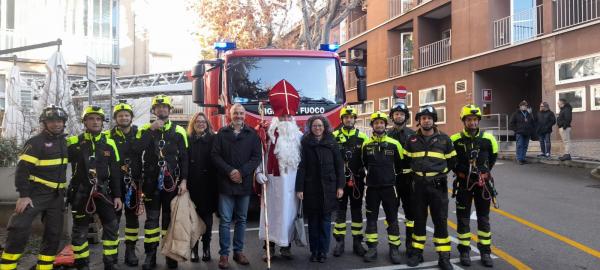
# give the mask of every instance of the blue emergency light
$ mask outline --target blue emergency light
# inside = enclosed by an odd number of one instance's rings
[[[232,50],[236,49],[236,43],[234,42],[217,42],[215,43],[214,44],[214,48],[219,51],[225,51]]]
[[[333,52],[337,51],[340,47],[340,45],[336,43],[337,44],[320,44],[320,46],[319,50],[324,51],[328,51]]]

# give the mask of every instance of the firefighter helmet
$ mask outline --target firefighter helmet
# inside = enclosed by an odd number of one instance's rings
[[[96,114],[101,116],[103,121],[105,120],[105,113],[103,109],[99,106],[95,105],[88,105],[84,110],[82,114],[82,120],[85,120],[86,117],[91,114]]]
[[[410,111],[406,105],[405,103],[401,102],[397,103],[390,109],[390,117],[393,117],[394,112],[399,111],[404,112],[405,116],[405,120],[406,119],[410,118]]]
[[[438,121],[438,117],[436,109],[432,106],[431,105],[427,105],[422,107],[421,107],[419,111],[415,116],[415,121],[419,121],[421,116],[426,115],[432,116],[434,123]]]
[[[463,120],[464,120],[465,117],[471,115],[477,116],[478,120],[482,118],[482,114],[481,110],[478,106],[471,104],[469,104],[462,107],[460,114],[460,119]]]
[[[153,97],[151,105],[152,105],[152,108],[159,104],[164,104],[168,106],[170,108],[174,107],[172,105],[172,101],[170,97],[162,94],[160,94]]]
[[[372,127],[374,121],[378,119],[380,119],[384,121],[387,126],[388,122],[388,117],[384,112],[378,111],[372,114],[371,113],[370,120],[371,121],[370,123]]]
[[[127,111],[131,114],[132,118],[134,115],[132,106],[125,101],[127,100],[120,100],[118,104],[113,108],[113,117],[116,117],[116,114],[121,111]]]
[[[62,120],[63,122],[67,122],[68,116],[64,109],[53,104],[44,108],[39,118],[39,121],[42,122],[49,120]]]
[[[357,112],[355,108],[348,106],[344,107],[343,107],[340,112],[340,119],[344,117],[342,116],[349,115],[350,115],[354,117],[355,119],[357,116]]]

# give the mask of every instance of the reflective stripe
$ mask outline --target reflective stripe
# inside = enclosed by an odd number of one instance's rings
[[[492,233],[490,232],[488,232],[478,231],[478,236],[483,237],[491,237]]]
[[[446,159],[445,155],[443,153],[433,152],[427,152],[427,156],[430,157],[432,157],[440,159]]]
[[[125,235],[125,240],[132,241],[136,241],[138,240],[138,236],[137,235],[133,236],[129,235]]]
[[[119,243],[119,239],[115,240],[103,240],[103,245],[107,246],[111,246],[118,245]]]
[[[388,243],[393,245],[397,246],[401,245],[401,241],[400,239],[393,241],[388,239]]]
[[[453,157],[457,155],[456,151],[455,150],[451,150],[453,151],[449,153],[444,155],[445,159],[448,159]]]
[[[338,230],[334,228],[333,230],[333,234],[338,235],[345,235],[346,231],[347,230]]]
[[[404,174],[408,174],[412,172],[412,169],[403,169],[402,173]]]
[[[468,233],[462,234],[459,233],[458,236],[459,239],[466,239],[464,238],[470,239],[472,235],[471,234],[469,231]]]
[[[55,256],[41,255],[42,254],[38,255],[38,260],[46,262],[53,262],[55,260]]]
[[[74,255],[76,260],[77,259],[88,258],[89,256],[89,251],[90,250],[86,251],[80,254],[75,253]]]
[[[440,174],[446,173],[448,170],[448,168],[446,168],[441,172],[414,172],[416,175],[421,176],[429,177],[436,176]]]
[[[481,239],[480,237],[479,242],[480,244],[485,245],[491,245],[491,239]]]
[[[352,222],[351,225],[353,227],[361,227],[362,229],[362,223],[360,223]]]
[[[366,239],[367,237],[367,242],[373,243],[378,241],[378,234],[376,233],[374,234],[365,234]]]
[[[156,228],[152,229],[145,229],[144,231],[146,235],[151,234],[155,234],[160,232],[160,228]]]
[[[9,264],[0,264],[0,270],[12,270],[17,268],[17,263],[13,263]]]
[[[360,235],[362,235],[362,230],[352,230],[351,232],[353,236]]]
[[[117,254],[118,252],[117,248],[113,248],[115,249],[104,249],[103,252],[104,255],[108,256]]]
[[[83,249],[88,247],[89,245],[87,241],[82,244],[83,245],[77,246],[79,245],[73,245],[73,251],[76,252],[83,250]]]
[[[135,233],[137,234],[139,230],[138,228],[125,228],[125,233]]]
[[[60,158],[56,159],[44,160],[39,160],[38,165],[39,166],[52,166],[68,164],[68,158]]]
[[[424,248],[424,244],[423,244],[416,242],[412,242],[412,247],[414,248],[423,250]]]
[[[412,237],[414,240],[419,241],[426,241],[426,236],[418,236],[414,234],[413,233]]]
[[[161,230],[161,236],[165,236],[167,234],[167,230]]]
[[[441,245],[443,246],[438,246],[435,248],[437,252],[450,252],[451,250],[451,246],[449,245]]]
[[[335,223],[334,228],[342,229],[346,229],[346,223]]]
[[[414,221],[410,220],[406,220],[405,223],[406,227],[408,227],[413,228],[414,226]]]
[[[459,240],[459,244],[465,246],[470,246],[470,240]]]
[[[35,269],[38,270],[49,270],[53,269],[53,265],[52,264],[42,265],[38,264]]]
[[[25,154],[21,154],[23,155],[19,156],[19,161],[26,161],[35,165],[37,165],[39,161],[39,159],[33,156]]]
[[[152,243],[159,242],[160,240],[160,236],[156,236],[158,237],[153,237],[147,238],[149,237],[144,238],[144,243]]]
[[[450,238],[448,237],[446,238],[433,238],[433,242],[439,244],[445,244],[450,243]]]
[[[22,255],[23,254],[13,254],[5,252],[4,251],[1,258],[7,260],[15,261],[19,260]]]
[[[66,187],[66,184],[64,183],[58,183],[40,178],[32,175],[30,175],[29,178],[29,180],[45,185],[51,188],[61,188],[61,189]]]

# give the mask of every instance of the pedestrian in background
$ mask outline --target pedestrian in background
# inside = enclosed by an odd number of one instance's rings
[[[198,216],[203,220],[206,225],[206,232],[202,237],[202,248],[203,252],[202,261],[211,261],[210,245],[213,220],[213,214],[216,212],[218,204],[218,193],[216,171],[215,167],[210,156],[212,148],[213,142],[215,136],[210,123],[204,113],[198,112],[191,118],[187,128],[189,146],[189,174],[188,187],[192,201],[194,202]],[[191,258],[192,262],[199,262],[198,249],[198,241],[192,249]]]
[[[515,132],[516,140],[516,154],[517,162],[521,165],[526,164],[526,155],[528,148],[529,142],[531,138],[535,131],[535,125],[533,115],[529,112],[528,103],[524,100],[519,103],[519,109],[513,113],[510,119],[509,124],[510,129]]]
[[[540,106],[540,110],[537,114],[536,120],[537,128],[537,133],[539,138],[541,153],[538,157],[542,157],[551,158],[551,138],[552,128],[556,122],[556,118],[554,114],[550,109],[548,102],[542,102]]]
[[[297,173],[295,190],[299,199],[303,201],[304,216],[308,218],[309,242],[311,255],[310,261],[324,263],[329,249],[331,237],[331,220],[332,212],[338,208],[338,199],[342,197],[345,181],[343,160],[336,141],[333,137],[328,120],[321,115],[311,117],[307,122],[308,131],[303,137],[301,145],[301,159]]]
[[[571,144],[570,140],[571,134],[572,109],[572,107],[566,99],[561,98],[558,103],[560,110],[559,115],[557,119],[557,125],[559,128],[559,133],[561,137],[564,147],[564,151],[563,156],[559,158],[562,161],[571,160]]]

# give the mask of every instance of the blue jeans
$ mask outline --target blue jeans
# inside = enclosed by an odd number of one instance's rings
[[[522,135],[524,134],[518,134],[517,132],[516,137],[516,152],[517,160],[522,161],[526,160],[526,155],[530,139],[530,136]]]
[[[314,254],[322,254],[326,255],[329,251],[329,249],[331,238],[332,231],[331,218],[331,213],[305,213],[308,222],[309,240],[310,252]]]
[[[241,252],[243,251],[244,243],[244,238],[246,226],[247,214],[250,199],[250,195],[235,195],[219,194],[219,198],[218,209],[220,217],[219,232],[219,237],[220,249],[219,254],[222,256],[229,256],[231,239],[230,238],[230,228],[232,221],[235,221],[235,226],[233,242],[233,247],[234,253]]]
[[[539,134],[540,149],[541,149],[542,154],[547,155],[549,156],[551,152],[551,143],[550,139],[551,137],[551,133],[547,133],[543,134]]]

